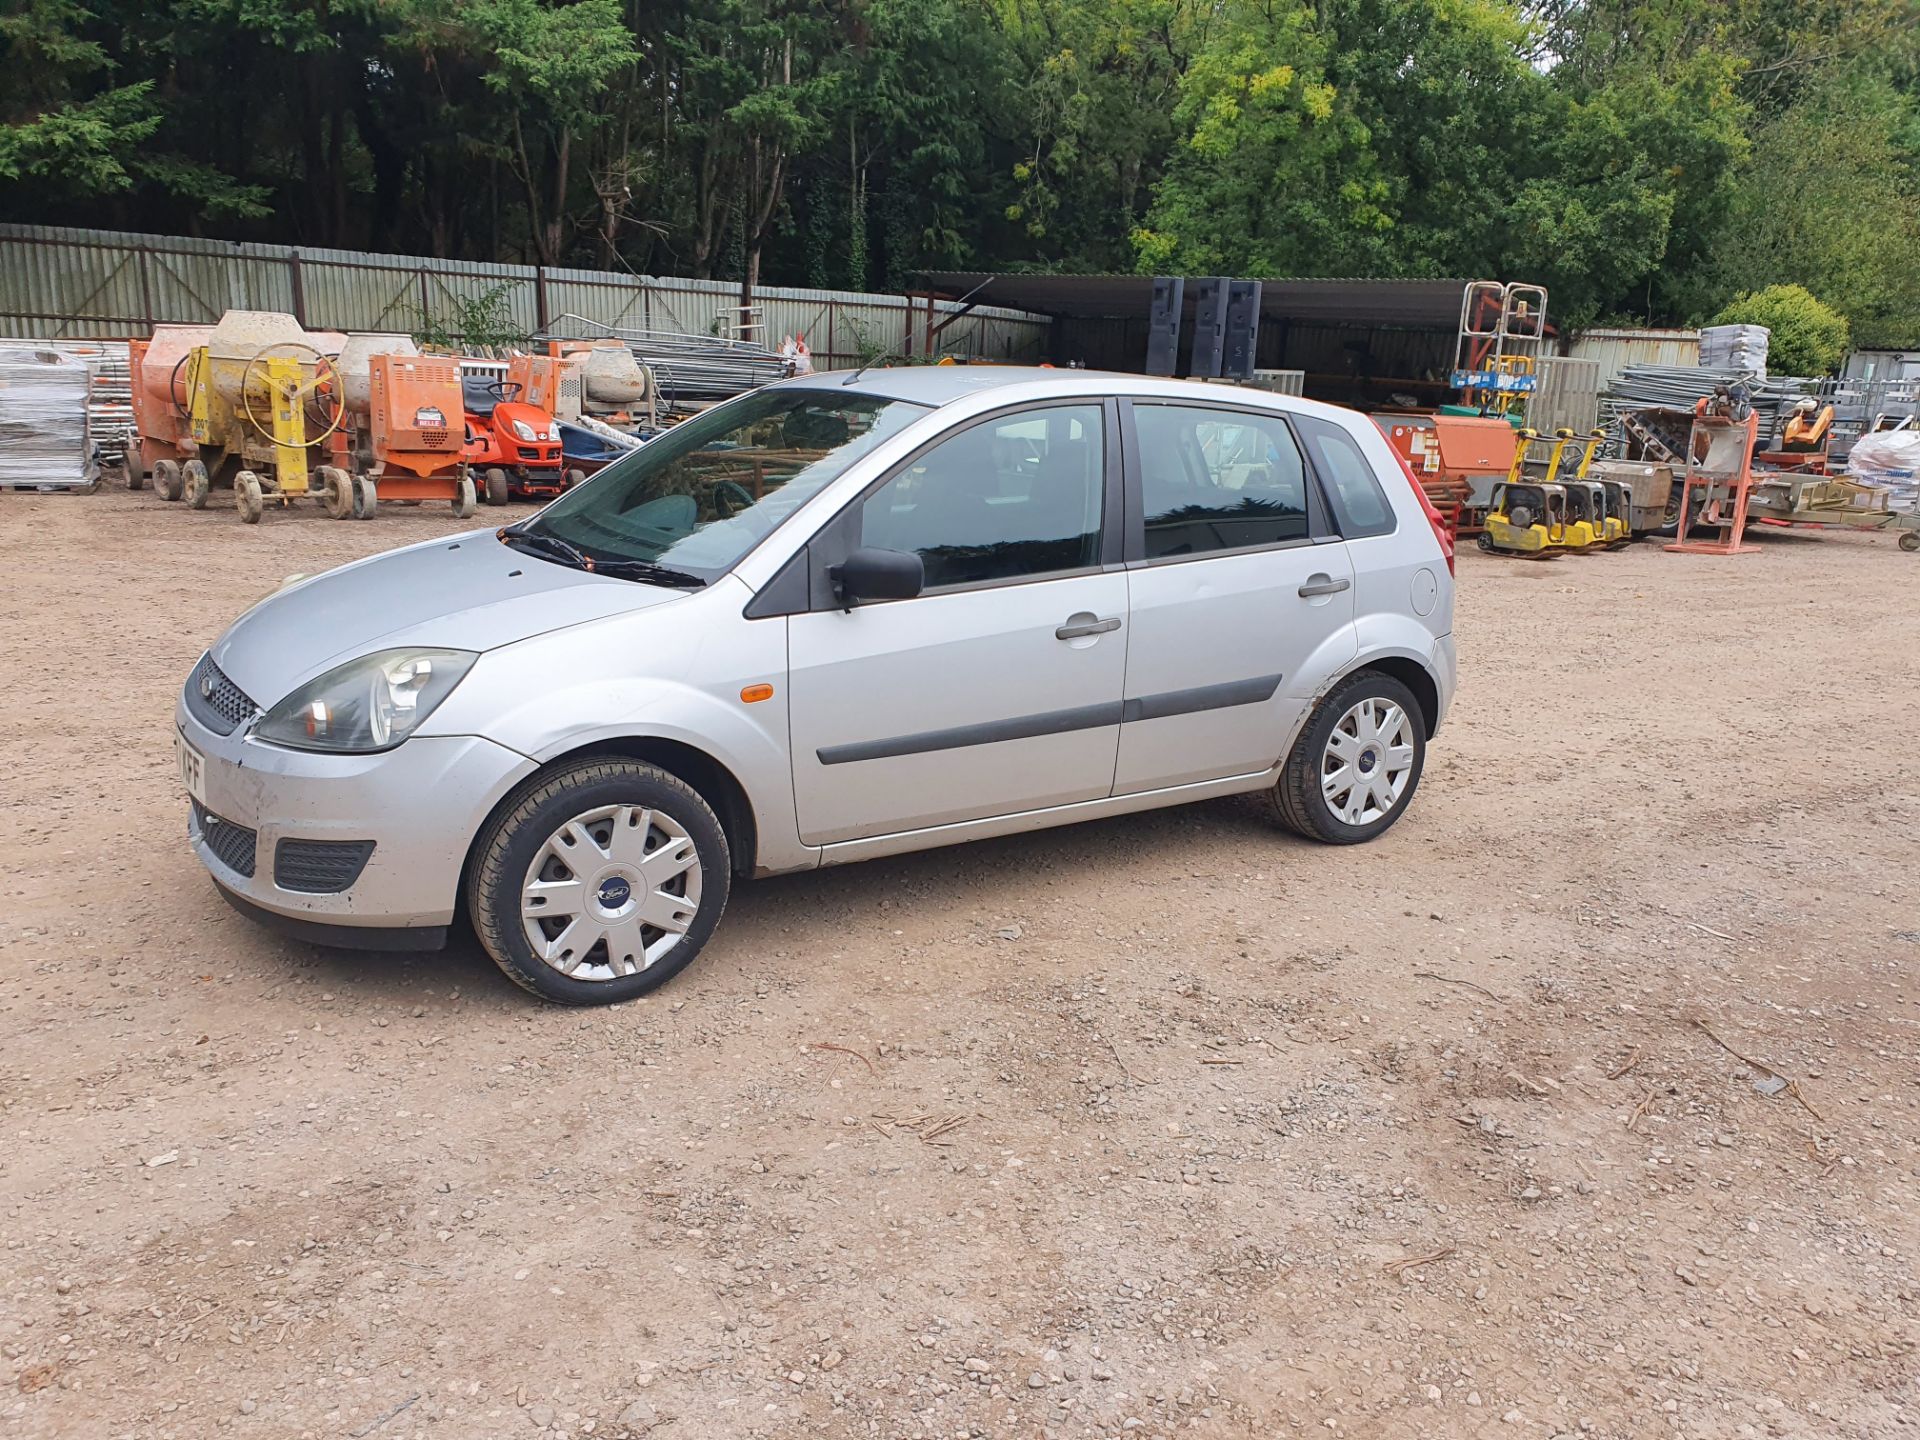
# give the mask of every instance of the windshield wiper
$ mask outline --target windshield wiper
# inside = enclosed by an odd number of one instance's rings
[[[519,542],[525,545],[544,548],[552,555],[575,568],[590,571],[594,570],[594,564],[586,554],[562,539],[542,532],[530,531],[518,526],[508,526],[499,531],[500,538],[509,542]]]
[[[543,532],[527,530],[517,525],[503,528],[499,533],[501,539],[544,549],[555,558],[577,569],[609,577],[676,588],[704,588],[707,581],[694,574],[636,559],[620,558],[596,558],[558,537]]]
[[[635,559],[610,558],[591,561],[589,567],[594,573],[676,588],[704,588],[708,581],[691,573]]]

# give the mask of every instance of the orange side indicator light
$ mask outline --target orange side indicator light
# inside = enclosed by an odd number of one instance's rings
[[[743,702],[751,704],[771,699],[774,694],[774,685],[763,683],[745,686],[740,693],[740,697]]]

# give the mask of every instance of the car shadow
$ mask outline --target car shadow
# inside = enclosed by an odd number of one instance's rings
[[[1253,795],[1217,799],[735,884],[724,921],[701,960],[657,992],[667,994],[713,974],[715,962],[733,971],[754,963],[755,951],[740,949],[779,934],[782,948],[801,954],[844,945],[848,913],[870,912],[875,925],[882,923],[882,900],[897,904],[903,893],[931,903],[990,892],[995,915],[1041,903],[1062,884],[1097,894],[1121,858],[1172,867],[1189,865],[1195,835],[1274,847],[1275,857],[1305,844],[1269,819],[1264,797]],[[534,999],[514,986],[488,958],[462,912],[441,951],[368,953],[276,939],[293,965],[310,968],[312,980],[330,990],[351,991],[356,1005],[408,1005],[458,994],[465,1013],[513,1015]]]

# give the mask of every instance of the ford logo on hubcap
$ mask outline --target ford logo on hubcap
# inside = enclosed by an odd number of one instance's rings
[[[606,909],[616,909],[625,904],[631,896],[631,885],[626,879],[616,876],[604,880],[600,887],[598,896],[600,904]]]

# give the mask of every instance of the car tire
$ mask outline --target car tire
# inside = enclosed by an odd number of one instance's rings
[[[728,901],[732,861],[726,835],[710,806],[691,786],[667,771],[640,762],[594,758],[534,777],[507,801],[479,837],[468,885],[468,911],[483,948],[509,978],[532,994],[557,1004],[592,1005],[619,1003],[651,991],[694,962],[714,930]],[[535,951],[536,932],[551,959]]]
[[[1307,838],[1330,844],[1356,844],[1372,840],[1392,826],[1409,807],[1424,769],[1426,722],[1418,701],[1404,684],[1380,671],[1362,670],[1347,678],[1322,700],[1297,740],[1270,795],[1277,819],[1287,828]],[[1397,750],[1410,750],[1403,765],[1394,765]]]

